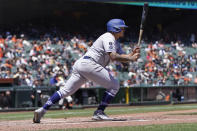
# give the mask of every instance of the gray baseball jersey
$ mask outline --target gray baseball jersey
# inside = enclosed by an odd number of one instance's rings
[[[122,50],[119,43],[117,42],[112,34],[107,32],[107,33],[104,34],[99,37],[93,44],[90,48],[85,55],[85,56],[89,56],[95,60],[95,62],[96,62],[104,67],[108,65],[110,61],[110,58],[108,53],[111,52],[116,52],[120,54],[122,54]]]
[[[88,80],[90,80],[106,88],[111,94],[111,95],[115,96],[119,89],[119,84],[117,80],[111,75],[107,69],[105,69],[105,66],[109,64],[110,60],[109,52],[115,52],[121,54],[123,53],[119,43],[115,40],[114,36],[111,33],[107,32],[99,37],[93,44],[90,48],[85,55],[75,62],[71,76],[67,81],[63,89],[62,87],[58,92],[59,93],[61,97],[66,97],[73,94],[76,91],[80,88],[82,84],[83,84]]]

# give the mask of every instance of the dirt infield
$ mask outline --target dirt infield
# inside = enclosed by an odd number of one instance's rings
[[[90,117],[78,117],[63,119],[50,119],[46,118],[42,119],[41,123],[39,124],[34,124],[33,125],[32,120],[28,120],[8,121],[0,121],[0,131],[8,131],[35,130],[42,130],[57,129],[78,128],[90,128],[103,127],[124,126],[133,126],[142,125],[161,124],[182,123],[196,123],[197,121],[197,115],[171,115],[169,114],[180,113],[190,113],[197,112],[197,109],[194,110],[186,110],[178,111],[158,112],[143,113],[124,115],[113,115],[113,117],[120,118],[127,118],[127,121],[100,121],[98,122],[92,121]]]

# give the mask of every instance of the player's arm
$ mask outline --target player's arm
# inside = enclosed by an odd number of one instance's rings
[[[140,56],[140,48],[138,47],[136,47],[131,53],[127,54],[119,54],[115,52],[110,52],[109,55],[111,59],[111,60],[115,61],[113,60],[117,61],[124,62],[136,61]]]
[[[135,61],[139,58],[140,54],[138,53],[132,53],[134,52],[127,54],[119,54],[115,52],[109,52],[110,59],[113,61],[127,62],[134,61]]]
[[[105,44],[103,44],[105,51],[109,53],[110,59],[113,61],[125,62],[136,61],[139,57],[140,56],[139,52],[140,48],[138,47],[135,48],[131,53],[127,54],[122,54],[120,50],[118,52],[116,49],[117,47],[115,46],[117,46],[115,42],[111,39],[106,39],[102,42]],[[120,49],[120,47],[117,48]]]

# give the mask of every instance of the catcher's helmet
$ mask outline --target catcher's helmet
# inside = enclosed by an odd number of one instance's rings
[[[129,26],[126,26],[124,20],[120,19],[110,19],[112,20],[108,21],[107,26],[107,30],[108,32],[112,32],[116,33],[121,32],[121,27],[124,27],[125,28]]]

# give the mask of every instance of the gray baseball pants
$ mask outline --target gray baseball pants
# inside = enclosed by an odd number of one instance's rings
[[[59,90],[58,93],[61,97],[61,98],[66,97],[73,94],[74,93],[88,80],[92,81],[107,89],[108,92],[111,93],[112,96],[115,96],[117,93],[120,87],[118,81],[110,74],[108,70],[103,67],[99,64],[95,62],[91,59],[85,59],[81,58],[75,62],[72,73],[70,77],[67,81],[64,87]]]

